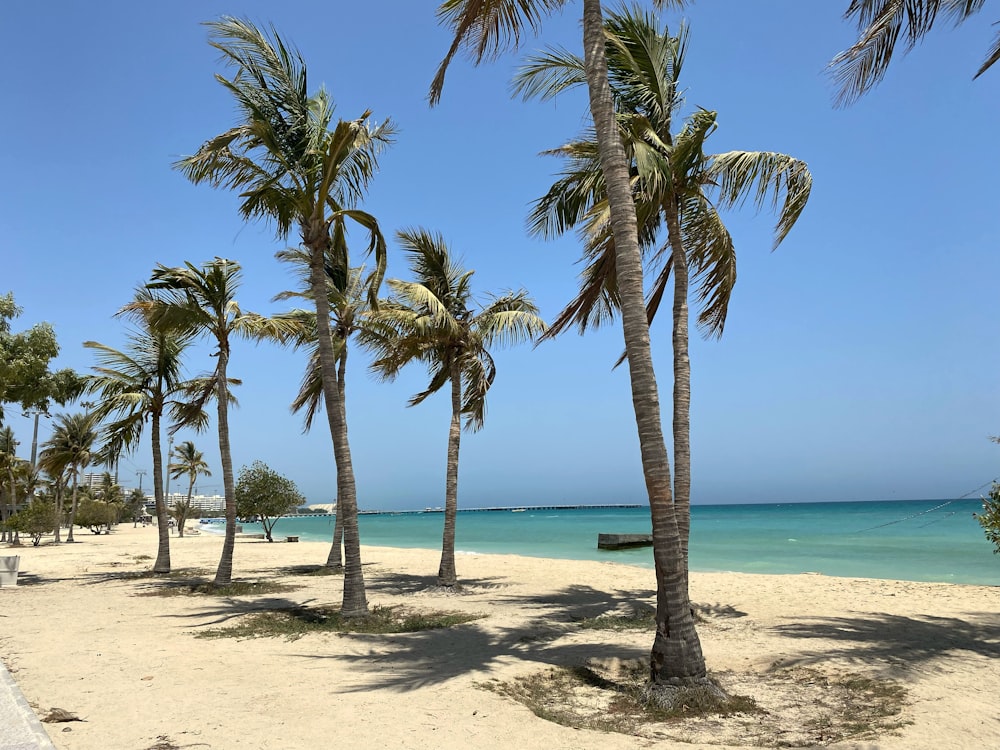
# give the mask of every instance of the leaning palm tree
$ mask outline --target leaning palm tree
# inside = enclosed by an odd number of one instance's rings
[[[131,316],[137,328],[128,335],[127,346],[122,351],[94,341],[88,341],[83,345],[95,351],[97,363],[87,385],[88,391],[100,397],[93,414],[105,423],[102,460],[109,464],[122,454],[134,451],[148,422],[152,449],[154,499],[158,528],[158,547],[153,572],[167,575],[171,570],[168,516],[163,487],[162,430],[164,418],[198,429],[205,427],[207,418],[202,410],[191,410],[187,403],[187,390],[191,384],[183,378],[182,354],[193,338],[187,333],[160,329],[140,310],[155,299],[146,288],[138,288],[131,303],[117,314]]]
[[[860,37],[851,47],[837,55],[830,65],[838,88],[837,103],[841,105],[852,103],[876,86],[885,77],[900,36],[904,37],[904,52],[909,52],[933,27],[941,15],[958,25],[981,10],[986,0],[851,0],[844,17],[856,23]],[[973,77],[977,78],[1000,60],[1000,34],[998,34],[985,59]]]
[[[330,316],[330,326],[337,366],[337,388],[346,423],[346,372],[350,339],[361,329],[371,308],[367,292],[375,281],[364,267],[350,268],[346,244],[329,250],[324,265]],[[304,348],[308,353],[307,364],[298,392],[291,405],[292,413],[303,412],[304,431],[309,432],[315,417],[323,407],[322,365],[320,357],[316,319],[315,313],[307,310],[294,310],[281,316],[295,328],[295,335],[288,341],[298,348]],[[310,279],[309,252],[301,248],[289,248],[276,254],[278,259],[292,264],[300,278],[300,291],[283,291],[274,300],[299,299],[313,300]],[[332,543],[325,566],[339,570],[343,568],[343,513],[340,508],[339,497],[344,493],[339,483],[342,475],[338,472],[338,500]]]
[[[609,67],[623,142],[631,159],[631,171],[641,239],[653,280],[648,293],[647,314],[651,323],[664,299],[668,282],[673,280],[673,426],[674,460],[673,494],[683,555],[687,558],[690,527],[690,363],[688,347],[688,298],[691,278],[698,282],[699,324],[706,336],[722,335],[736,278],[735,247],[718,211],[752,200],[759,206],[782,203],[774,246],[780,244],[800,216],[810,194],[812,179],[806,164],[782,153],[738,151],[706,156],[704,143],[716,128],[716,113],[700,109],[674,134],[673,121],[681,105],[679,80],[687,44],[686,26],[675,37],[651,14],[634,9],[609,15],[607,26]],[[570,167],[537,204],[530,220],[534,232],[554,236],[573,226],[581,226],[587,262],[579,294],[558,317],[549,333],[554,335],[575,323],[581,331],[601,325],[616,312],[619,300],[615,270],[615,251],[610,229],[603,180],[593,140],[576,141],[553,152],[567,158]],[[561,49],[530,60],[517,78],[517,88],[527,96],[550,98],[571,86],[585,83],[582,61]]]
[[[175,446],[169,460],[168,470],[172,479],[177,479],[184,475],[188,476],[189,486],[186,501],[183,501],[185,510],[184,517],[190,513],[194,486],[199,476],[211,476],[211,472],[202,452],[197,449],[192,441],[185,441]],[[184,525],[183,520],[178,517],[178,535],[183,537]]]
[[[242,311],[236,299],[241,276],[239,263],[217,258],[199,268],[190,263],[174,268],[158,265],[146,287],[153,293],[148,301],[136,302],[126,308],[148,317],[157,329],[176,331],[182,336],[207,336],[215,346],[216,367],[212,373],[199,379],[197,388],[190,388],[192,400],[187,406],[189,413],[199,413],[206,403],[214,398],[217,408],[217,423],[226,507],[226,528],[224,546],[214,581],[215,586],[229,585],[232,579],[232,565],[236,528],[236,512],[229,432],[228,407],[232,399],[229,386],[238,382],[227,377],[232,337],[257,339],[269,336],[280,339],[281,324],[258,314]]]
[[[544,333],[546,327],[533,301],[524,290],[494,297],[477,311],[474,307],[471,284],[474,271],[466,271],[453,259],[442,237],[420,229],[399,232],[397,236],[407,254],[415,281],[389,280],[395,297],[381,304],[360,339],[376,352],[372,370],[384,378],[393,379],[406,364],[419,361],[425,364],[431,373],[428,387],[410,399],[409,406],[419,404],[450,383],[451,415],[447,450],[444,525],[438,585],[448,587],[457,585],[455,558],[455,531],[458,502],[458,474],[462,416],[467,430],[480,430],[484,424],[487,394],[497,373],[489,348],[531,340]]]
[[[92,462],[98,437],[97,420],[94,413],[77,413],[56,415],[51,437],[43,445],[42,462],[52,467],[62,467],[62,471],[67,473],[71,482],[71,501],[68,522],[67,542],[74,542],[73,529],[78,502],[78,482],[80,472]],[[59,542],[59,532],[57,527],[55,542]]]
[[[665,602],[670,617],[659,619],[651,656],[651,675],[654,683],[674,679],[699,681],[706,677],[705,663],[691,614],[680,593],[687,582],[687,569],[672,495],[670,464],[663,435],[657,382],[652,360],[644,298],[643,268],[636,211],[630,182],[629,165],[616,121],[614,100],[609,80],[601,0],[582,0],[584,66],[598,157],[604,179],[608,203],[609,222],[614,242],[619,304],[642,467],[651,513],[658,601]],[[438,18],[454,32],[453,41],[433,81],[430,94],[432,103],[440,97],[447,67],[459,50],[466,49],[477,63],[517,44],[525,28],[538,29],[543,19],[566,4],[565,0],[447,0],[438,8]],[[656,6],[684,7],[684,0],[657,0]]]
[[[332,98],[324,89],[309,95],[306,66],[302,56],[273,32],[266,34],[247,21],[228,17],[209,24],[212,45],[222,53],[224,61],[238,71],[232,79],[216,77],[235,98],[241,119],[235,127],[205,142],[197,153],[175,164],[194,184],[203,182],[239,191],[243,218],[273,220],[279,237],[284,239],[296,228],[309,255],[310,279],[316,312],[324,400],[338,475],[338,515],[344,514],[345,575],[342,614],[349,617],[367,613],[358,531],[356,491],[344,409],[337,386],[337,359],[330,328],[324,262],[329,249],[345,245],[348,220],[358,225],[370,236],[369,251],[374,253],[377,267],[369,294],[374,301],[385,267],[385,243],[375,217],[356,208],[377,169],[377,157],[392,138],[393,128],[388,119],[376,127],[369,124],[370,111],[351,121],[335,120]]]

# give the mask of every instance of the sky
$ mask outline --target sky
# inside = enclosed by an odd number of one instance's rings
[[[1000,448],[987,438],[1000,432],[997,341],[1000,215],[994,176],[1000,153],[1000,68],[971,81],[992,38],[991,19],[978,16],[955,30],[945,23],[906,58],[899,54],[881,87],[848,109],[836,109],[826,64],[856,37],[841,15],[849,2],[699,0],[682,14],[692,29],[684,77],[687,105],[719,112],[710,148],[783,151],[807,162],[815,178],[812,196],[801,219],[778,251],[770,252],[774,216],[746,208],[724,216],[737,246],[739,275],[724,336],[707,342],[692,334],[693,503],[887,500],[960,497],[1000,474]],[[427,107],[426,89],[450,41],[428,2],[198,1],[159,3],[58,1],[5,4],[6,43],[0,47],[0,84],[8,113],[0,119],[6,178],[0,188],[0,292],[12,291],[25,312],[12,326],[16,332],[43,320],[53,324],[62,350],[54,365],[87,372],[95,362],[84,340],[123,347],[128,328],[114,315],[157,264],[201,263],[219,255],[241,262],[245,278],[238,297],[243,309],[272,314],[289,306],[271,298],[296,282],[273,255],[286,245],[267,223],[243,224],[234,194],[188,183],[170,164],[235,123],[235,106],[213,75],[224,71],[202,23],[228,14],[271,25],[303,52],[312,89],[327,87],[342,118],[391,118],[399,131],[362,206],[377,217],[390,244],[389,277],[406,278],[407,267],[393,236],[400,229],[422,227],[441,233],[474,275],[479,294],[526,288],[550,321],[577,289],[579,242],[573,235],[549,242],[526,234],[530,204],[546,192],[560,164],[539,153],[579,134],[587,119],[584,91],[542,104],[511,99],[509,82],[525,54],[553,44],[581,51],[580,2],[570,2],[517,52],[477,68],[464,58],[452,64],[440,106]],[[619,324],[594,333],[495,352],[498,370],[483,431],[463,434],[459,492],[462,507],[646,502],[626,369],[612,367],[623,347]],[[401,509],[443,505],[449,403],[443,393],[412,409],[406,399],[426,386],[426,373],[417,367],[387,385],[369,375],[365,353],[355,350],[348,371],[348,424],[361,509]],[[310,502],[332,502],[336,481],[330,439],[322,420],[309,435],[287,407],[299,386],[304,354],[238,341],[229,364],[241,406],[229,416],[236,469],[258,459],[295,481]],[[669,406],[671,358],[668,315],[651,329],[662,402]],[[198,491],[222,494],[217,438],[211,431],[175,437],[194,440],[213,468]],[[121,484],[135,487],[138,471],[152,472],[148,441],[120,463]],[[8,407],[22,457],[30,454],[31,423]],[[212,367],[207,345],[189,357],[190,375]],[[39,442],[46,440],[51,422],[42,419]]]

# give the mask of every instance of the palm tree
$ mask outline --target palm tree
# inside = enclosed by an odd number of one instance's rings
[[[168,468],[171,478],[177,479],[186,474],[189,480],[189,487],[185,507],[184,518],[190,512],[192,499],[193,489],[199,475],[212,476],[202,452],[197,450],[192,441],[185,441],[175,446],[172,454],[169,458],[170,462]],[[178,518],[178,535],[183,538],[184,524],[183,519]]]
[[[345,575],[342,614],[349,617],[368,613],[358,537],[356,488],[347,433],[346,415],[337,385],[337,359],[330,327],[324,263],[328,250],[345,245],[348,219],[370,235],[369,251],[375,254],[376,270],[368,296],[374,301],[385,268],[385,243],[375,217],[356,208],[377,168],[377,157],[392,138],[394,128],[388,120],[377,126],[368,125],[369,111],[352,121],[338,120],[332,128],[334,108],[330,95],[323,89],[312,95],[308,94],[307,69],[302,56],[273,33],[266,35],[248,22],[226,16],[211,25],[212,43],[238,72],[231,80],[217,75],[219,82],[235,97],[242,119],[234,128],[204,143],[197,153],[175,164],[191,181],[240,191],[240,212],[247,220],[261,218],[274,221],[279,238],[286,238],[296,227],[310,258],[310,281],[316,312],[324,399],[338,474],[338,516],[344,516]]]
[[[123,453],[129,453],[136,448],[146,424],[150,424],[154,497],[158,528],[158,549],[153,571],[159,575],[171,572],[168,515],[163,488],[162,421],[168,413],[173,422],[199,429],[204,426],[207,418],[203,411],[190,409],[185,401],[190,383],[183,378],[182,354],[193,338],[189,334],[157,328],[149,317],[139,312],[154,299],[147,289],[141,288],[136,291],[133,301],[117,313],[132,317],[138,328],[129,334],[126,348],[121,351],[94,341],[85,341],[84,346],[96,352],[97,364],[88,381],[88,391],[101,397],[93,413],[102,421],[110,420],[104,429],[104,446],[101,453],[104,462],[110,463]]]
[[[635,9],[610,16],[607,21],[609,71],[613,84],[622,138],[629,156],[641,239],[654,280],[648,295],[647,313],[651,323],[664,297],[668,281],[673,278],[673,434],[675,467],[673,490],[682,553],[687,560],[690,525],[690,362],[688,348],[688,301],[691,276],[698,281],[699,325],[707,336],[722,335],[736,275],[735,247],[717,210],[736,206],[751,198],[759,206],[784,198],[776,231],[775,248],[783,240],[805,207],[813,179],[805,163],[781,153],[736,151],[706,156],[705,143],[716,127],[716,114],[705,110],[696,111],[675,135],[671,123],[681,104],[679,79],[687,43],[686,27],[674,38],[652,15]],[[570,166],[532,213],[532,228],[540,234],[553,235],[581,224],[587,262],[580,293],[558,317],[548,335],[560,332],[575,323],[582,331],[603,324],[618,307],[614,243],[610,233],[603,181],[592,139],[573,143],[553,152],[568,158]],[[517,78],[517,88],[527,96],[551,97],[570,86],[584,83],[582,60],[559,50],[532,59]],[[656,245],[661,234],[666,234],[662,246]]]
[[[455,528],[457,511],[459,450],[463,415],[466,429],[481,430],[485,419],[486,397],[497,372],[488,348],[494,345],[507,345],[532,339],[544,332],[546,327],[527,291],[511,292],[493,298],[477,312],[473,307],[471,280],[474,272],[464,270],[451,256],[443,238],[423,230],[401,231],[397,236],[409,258],[415,281],[389,280],[396,297],[380,304],[367,331],[360,338],[375,351],[374,371],[385,378],[394,378],[403,366],[418,360],[428,366],[431,378],[427,388],[410,399],[409,406],[417,405],[449,383],[451,392],[451,417],[448,440],[443,541],[437,585],[453,588],[457,582],[455,559]]]
[[[877,85],[885,76],[900,35],[905,36],[904,53],[910,51],[932,28],[941,15],[958,24],[979,12],[986,0],[851,0],[845,15],[846,19],[855,21],[859,32],[859,38],[851,47],[837,55],[830,65],[838,87],[837,104],[844,105],[852,103]],[[998,34],[984,61],[973,77],[974,80],[1000,60],[1000,34]]]
[[[361,328],[371,308],[367,291],[375,282],[363,267],[350,268],[346,244],[329,248],[324,266],[330,315],[330,326],[337,366],[337,389],[346,420],[346,370],[350,338]],[[295,327],[296,332],[290,342],[297,348],[306,348],[308,352],[307,366],[297,394],[291,405],[292,413],[304,412],[304,431],[308,432],[323,405],[322,364],[320,358],[315,312],[294,310],[281,317]],[[275,300],[302,298],[312,301],[312,291],[310,279],[309,252],[300,248],[290,248],[277,253],[277,259],[291,263],[300,276],[301,291],[285,291],[276,296]],[[343,568],[343,512],[338,501],[344,490],[340,486],[341,473],[338,472],[338,500],[332,543],[325,567],[339,570]]]
[[[666,631],[663,617],[658,622],[651,660],[653,680],[670,678],[700,680],[706,677],[705,663],[689,609],[682,606],[688,573],[672,496],[670,464],[663,435],[657,383],[650,348],[637,217],[631,189],[629,167],[615,115],[615,104],[609,80],[601,0],[583,0],[583,25],[584,67],[597,146],[609,207],[609,220],[613,237],[622,326],[643,471],[650,507],[654,542],[653,551],[659,601],[668,603],[671,627]],[[509,41],[516,44],[525,26],[536,30],[543,18],[566,4],[563,0],[446,0],[438,9],[439,18],[455,32],[453,42],[431,86],[430,98],[433,104],[440,96],[446,69],[456,53],[465,45],[477,63],[502,51]],[[658,0],[657,6],[684,7],[684,0]]]
[[[214,581],[215,586],[226,586],[232,581],[232,560],[235,543],[236,517],[233,473],[229,434],[228,407],[232,397],[228,385],[240,383],[228,378],[228,366],[231,352],[231,338],[235,336],[252,339],[282,336],[282,324],[257,314],[242,311],[236,299],[241,276],[239,263],[218,258],[199,268],[190,263],[174,268],[157,265],[147,286],[153,293],[149,300],[133,302],[125,309],[146,315],[157,329],[176,331],[185,336],[203,335],[212,339],[215,346],[216,367],[212,373],[200,379],[197,386],[189,389],[193,400],[187,407],[191,412],[199,412],[210,399],[214,398],[217,406],[217,423],[226,507],[226,528],[224,546]]]
[[[52,467],[62,467],[62,471],[67,472],[72,481],[71,504],[68,519],[67,542],[74,542],[73,530],[78,501],[78,481],[80,472],[91,463],[98,436],[96,415],[91,413],[77,413],[56,415],[52,435],[43,445],[42,461]],[[59,532],[57,527],[55,542],[60,543]]]
[[[11,427],[3,425],[0,429],[0,541],[6,541],[8,533],[4,523],[10,515],[16,511],[17,501],[17,486],[15,472],[21,459],[17,459],[16,452],[17,442]],[[8,483],[4,487],[4,479]]]

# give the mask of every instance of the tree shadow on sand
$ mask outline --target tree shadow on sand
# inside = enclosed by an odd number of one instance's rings
[[[353,692],[381,689],[403,692],[440,684],[457,677],[471,673],[480,673],[484,682],[495,665],[513,659],[543,666],[576,666],[593,657],[628,659],[640,659],[648,656],[648,650],[614,642],[613,637],[604,642],[596,631],[588,631],[586,642],[557,643],[551,640],[534,638],[529,628],[522,627],[497,629],[484,627],[479,621],[451,628],[388,636],[349,635],[369,648],[365,652],[331,654],[299,653],[299,657],[310,660],[333,659],[357,666],[352,670],[353,684],[341,684],[340,690]]]
[[[860,613],[853,617],[823,618],[807,618],[803,621],[776,626],[774,630],[787,638],[831,640],[837,645],[823,644],[821,648],[783,659],[782,666],[813,664],[835,658],[867,664],[874,661],[912,667],[955,652],[964,652],[992,658],[1000,657],[1000,613],[970,613],[964,618]]]
[[[277,612],[281,611],[294,612],[304,611],[318,602],[315,598],[302,601],[279,597],[258,597],[250,598],[221,598],[206,606],[199,607],[195,610],[181,613],[167,613],[160,617],[190,621],[195,620],[199,622],[189,622],[185,625],[197,629],[211,627],[226,623],[245,615],[264,612]]]
[[[436,594],[449,591],[447,587],[438,586],[438,577],[434,575],[418,575],[390,572],[383,573],[374,573],[367,578],[366,586],[369,591],[376,594],[411,596],[423,593]],[[510,585],[503,576],[493,576],[482,578],[460,578],[457,586],[450,589],[451,593],[458,595],[469,595],[480,594],[504,589]]]

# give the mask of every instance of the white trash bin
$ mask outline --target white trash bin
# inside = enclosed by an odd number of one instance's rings
[[[20,556],[0,556],[0,587],[12,586],[16,586],[18,577]]]

